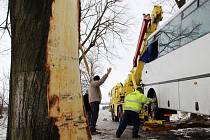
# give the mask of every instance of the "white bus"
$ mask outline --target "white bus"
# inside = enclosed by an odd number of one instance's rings
[[[210,0],[194,0],[180,9],[178,13],[165,24],[162,26],[149,37],[147,41],[149,45],[146,51],[140,59],[146,63],[142,72],[142,82],[144,85],[144,93],[149,97],[157,98],[157,103],[151,107],[155,112],[156,118],[161,116],[171,110],[189,112],[199,114],[210,115]]]

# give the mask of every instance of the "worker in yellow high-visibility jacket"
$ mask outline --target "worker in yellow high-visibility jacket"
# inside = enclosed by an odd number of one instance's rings
[[[147,98],[143,93],[142,89],[138,88],[137,90],[128,94],[125,98],[124,109],[124,113],[121,120],[118,128],[116,133],[116,137],[119,138],[121,138],[120,137],[126,128],[127,125],[129,121],[132,121],[133,127],[133,138],[139,138],[140,136],[138,135],[140,122],[139,117],[139,113],[144,104],[148,104],[154,101],[152,100],[154,99]]]

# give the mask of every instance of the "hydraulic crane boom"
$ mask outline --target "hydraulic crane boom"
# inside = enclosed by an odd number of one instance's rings
[[[150,17],[150,14],[144,15],[143,14],[144,18],[143,20],[141,29],[135,54],[133,61],[133,67],[131,71],[131,73],[129,73],[123,85],[121,83],[119,87],[119,84],[115,85],[111,91],[110,95],[111,97],[110,106],[110,110],[112,113],[112,119],[115,121],[119,120],[123,111],[123,105],[124,97],[128,94],[133,91],[139,86],[140,86],[141,77],[141,73],[143,69],[144,63],[143,61],[139,61],[139,57],[144,54],[144,50],[145,51],[147,47],[147,43],[146,41],[149,36],[150,35],[155,31],[158,25],[159,21],[163,20],[162,19],[162,11],[161,6],[155,6]]]
[[[140,53],[140,51],[144,37],[145,34],[147,30],[148,24],[150,20],[150,15],[149,14],[147,15],[143,15],[144,17],[142,24],[141,29],[139,36],[137,47],[135,53],[135,55],[133,61],[133,67],[136,67],[137,66],[137,62],[138,56]]]
[[[148,14],[149,15],[144,15],[144,19],[142,25],[136,50],[134,57],[133,64],[133,68],[131,72],[132,74],[132,79],[135,90],[139,85],[140,87],[141,77],[142,71],[144,66],[144,62],[139,60],[138,60],[142,55],[146,49],[148,44],[147,45],[147,40],[150,35],[156,30],[159,23],[162,19],[162,10],[161,6],[154,6],[151,16]]]

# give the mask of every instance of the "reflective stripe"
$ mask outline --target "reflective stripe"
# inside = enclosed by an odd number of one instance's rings
[[[129,110],[139,113],[140,111],[141,110],[136,110],[131,107],[125,107],[124,110]]]
[[[138,102],[135,100],[126,100],[126,102],[134,102],[139,104],[141,105],[145,104],[142,102]]]

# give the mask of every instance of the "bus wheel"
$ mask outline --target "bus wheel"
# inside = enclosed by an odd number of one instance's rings
[[[152,103],[148,106],[148,110],[150,115],[152,119],[159,120],[169,120],[170,119],[169,116],[164,116],[164,111],[160,108],[158,108],[158,104],[156,94],[154,94],[153,97],[154,100],[155,98],[156,102]]]
[[[150,112],[151,118],[156,119],[158,119],[158,107],[157,98],[155,94],[154,93],[153,98],[154,100],[155,98],[156,102],[150,104],[150,108],[149,110]]]

